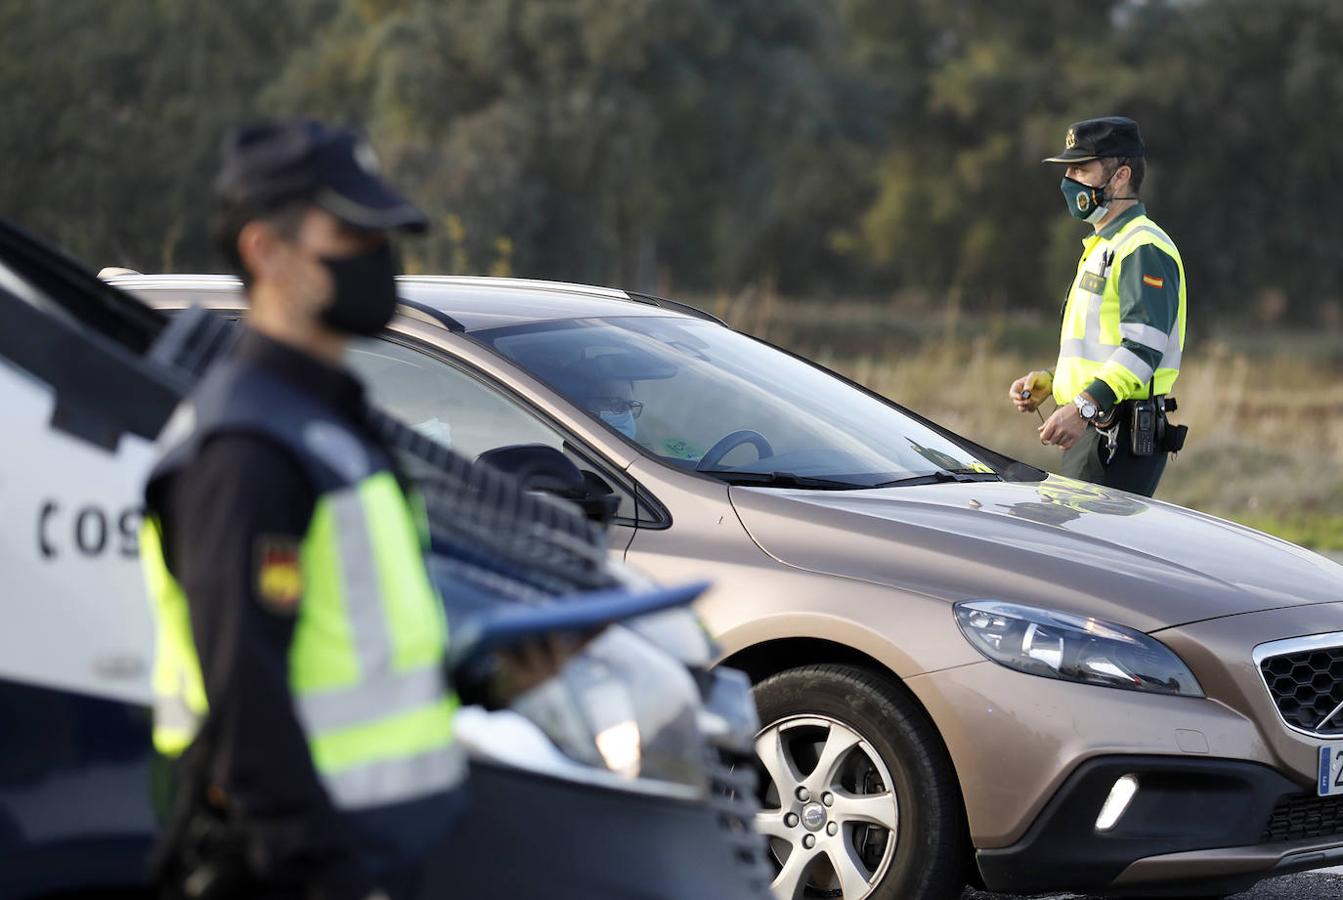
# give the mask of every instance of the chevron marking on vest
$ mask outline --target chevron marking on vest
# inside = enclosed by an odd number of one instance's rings
[[[1173,247],[1174,243],[1165,232],[1153,225],[1141,225],[1124,234],[1123,239],[1115,254],[1116,258],[1122,258],[1137,247],[1142,234],[1150,234],[1161,242]]]

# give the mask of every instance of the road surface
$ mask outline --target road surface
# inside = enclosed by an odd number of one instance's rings
[[[1235,895],[1233,900],[1343,900],[1343,868],[1266,880],[1251,891]],[[1006,895],[969,891],[964,895],[963,900],[1020,900]],[[1079,895],[1057,894],[1037,896],[1034,900],[1093,900]]]

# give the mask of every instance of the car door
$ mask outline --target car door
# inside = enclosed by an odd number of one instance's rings
[[[647,498],[640,499],[637,486],[619,467],[576,438],[562,424],[443,348],[403,333],[389,332],[378,338],[356,341],[349,350],[346,363],[366,382],[371,402],[470,459],[498,448],[530,444],[547,446],[559,451],[620,499],[616,515],[608,531],[608,547],[622,559],[640,518],[649,519]]]
[[[0,894],[14,896],[138,885],[144,879],[144,856],[153,827],[149,804],[151,625],[137,558],[141,484],[153,457],[152,440],[181,398],[187,381],[149,352],[164,328],[163,318],[7,224],[0,221],[0,538],[0,570],[4,575],[4,627],[0,629],[0,840]]]

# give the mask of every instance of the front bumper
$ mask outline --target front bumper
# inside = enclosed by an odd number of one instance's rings
[[[949,668],[906,680],[934,719],[958,773],[970,830],[988,886],[1013,891],[1077,889],[1158,896],[1171,885],[1213,893],[1222,879],[1226,892],[1270,875],[1337,864],[1343,848],[1343,802],[1315,798],[1319,741],[1290,730],[1282,720],[1253,661],[1254,647],[1284,638],[1343,631],[1343,602],[1214,619],[1155,633],[1191,667],[1207,693],[1206,699],[1146,694],[1081,685],[1017,673],[988,662]],[[1145,786],[1117,830],[1098,836],[1096,818],[1121,768],[1140,764]]]
[[[1320,800],[1302,791],[1299,784],[1267,766],[1242,761],[1151,756],[1110,756],[1089,760],[1072,773],[1020,841],[1008,847],[979,850],[978,863],[987,887],[1000,892],[1029,893],[1062,889],[1139,894],[1231,893],[1242,890],[1266,876],[1336,864],[1343,856],[1343,798]],[[1099,833],[1095,824],[1115,782],[1125,775],[1135,776],[1140,787],[1126,811],[1111,829]]]

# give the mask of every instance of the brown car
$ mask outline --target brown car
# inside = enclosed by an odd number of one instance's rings
[[[511,445],[543,445],[583,469],[590,509],[615,509],[611,551],[660,580],[711,577],[716,587],[700,607],[728,662],[751,673],[764,726],[758,740],[764,806],[758,827],[770,837],[778,896],[947,900],[969,881],[1016,894],[1073,889],[1129,895],[1204,896],[1232,892],[1270,875],[1337,864],[1343,855],[1343,580],[1342,567],[1285,542],[1190,510],[1051,476],[978,446],[816,365],[732,330],[692,307],[623,291],[526,281],[464,278],[403,278],[403,311],[388,333],[351,351],[376,400],[450,445],[473,455]],[[226,311],[242,307],[232,279],[124,276],[113,281],[164,309],[199,303]]]

